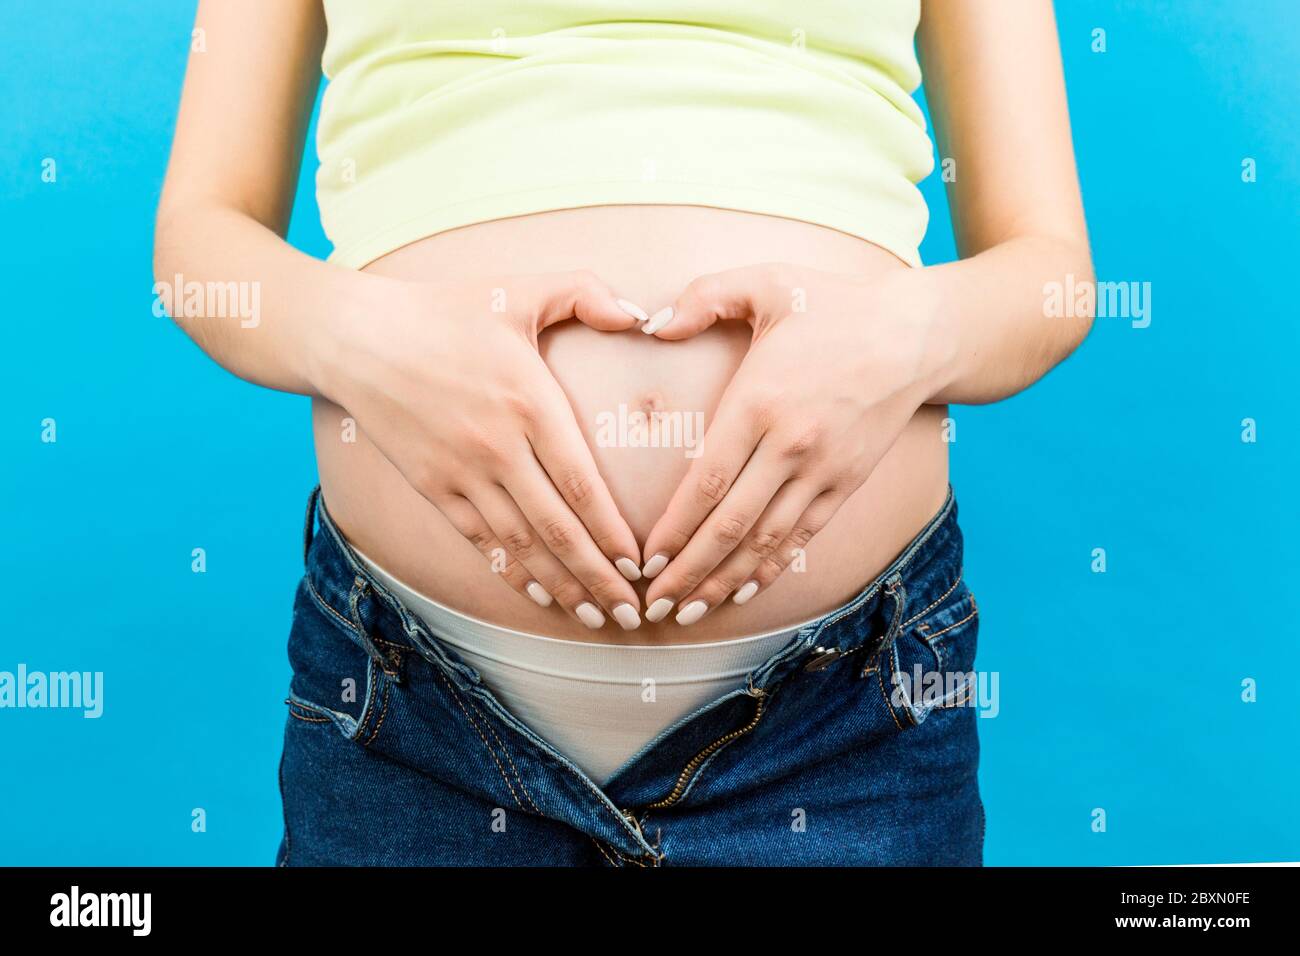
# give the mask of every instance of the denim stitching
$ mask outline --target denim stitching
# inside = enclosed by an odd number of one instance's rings
[[[476,722],[469,713],[454,687],[440,670],[435,669],[435,671],[451,692],[453,698],[461,709],[463,714],[480,738],[496,765],[512,797],[521,810],[527,813],[527,810],[519,799],[497,756]]]
[[[371,733],[365,742],[365,746],[369,747],[375,740],[384,722],[388,709],[391,690],[391,685],[386,679],[384,682],[383,705],[377,722]]]
[[[884,686],[882,673],[883,669],[877,668],[876,673],[882,697],[893,722],[899,731],[904,729],[899,722]]]
[[[576,778],[582,783],[601,801],[601,805],[613,815],[620,823],[628,834],[638,840],[636,832],[621,815],[606,805],[607,797],[584,775],[580,773],[575,773]],[[526,735],[518,728],[507,723],[507,727],[523,738],[525,742],[531,744]]]
[[[624,854],[616,847],[610,844],[610,848],[617,857],[624,862],[633,864],[642,868],[647,868],[647,865],[636,858]]]
[[[974,606],[974,602],[972,598],[972,604],[973,608],[970,614],[961,620],[954,623],[926,637],[927,643],[931,642],[936,638],[943,634],[956,628],[972,619],[978,614],[978,609]]]
[[[310,593],[320,608],[327,612],[338,623],[352,633],[356,635],[357,631],[355,625],[344,617],[323,599],[308,575],[303,577]]]
[[[974,697],[977,678],[973,680],[967,680],[931,709],[948,709],[956,707],[964,707],[970,705]]]
[[[959,571],[957,579],[941,596],[926,608],[903,623],[900,627],[905,628],[910,626],[915,622],[941,604],[957,587],[961,582],[964,571]]]
[[[588,835],[599,851],[605,859],[611,866],[618,867],[618,863],[613,860],[599,841],[593,836]]]
[[[348,740],[355,741],[362,728],[351,715],[341,711],[336,711],[300,698],[290,690],[290,696],[284,700],[291,707],[297,707],[310,714],[326,717],[335,724],[341,734]]]
[[[345,717],[352,719],[349,715],[312,703],[294,695],[291,690],[291,696],[283,701],[291,708],[295,707],[309,714],[322,717],[339,725],[338,717]]]
[[[374,688],[374,660],[368,660],[366,677],[367,683],[366,703],[358,723],[356,734],[353,740],[358,739],[366,726],[373,711],[375,699]]]
[[[468,704],[483,721],[486,728],[500,747],[502,753],[509,764],[522,792],[530,805],[539,816],[544,816],[531,797],[513,760],[505,743],[497,733],[488,716],[482,712],[473,700],[469,699]]]
[[[648,865],[633,857],[627,856],[620,852],[617,847],[609,843],[608,848],[622,863],[629,863],[646,869]],[[619,864],[615,862],[611,859],[606,851],[605,846],[593,836],[588,836],[597,847],[605,858],[613,866],[617,867]]]

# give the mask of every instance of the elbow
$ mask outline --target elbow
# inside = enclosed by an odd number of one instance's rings
[[[155,219],[152,254],[152,272],[155,283],[155,290],[158,285],[172,282],[178,270],[176,258],[176,244],[173,225],[175,217],[165,203],[160,205]]]
[[[175,282],[176,273],[171,253],[161,233],[155,232],[152,267],[153,284],[152,291],[154,299],[153,314],[159,318],[167,318],[175,322],[174,296],[170,292]]]
[[[1085,282],[1095,290],[1096,286],[1096,274],[1090,250],[1086,238],[1077,252],[1078,260],[1078,273],[1079,281]],[[1084,310],[1084,314],[1079,317],[1069,347],[1070,354],[1076,350],[1088,336],[1092,329],[1095,317],[1095,294],[1092,308]]]
[[[1067,322],[1059,337],[1057,362],[1062,361],[1079,348],[1092,329],[1096,310],[1096,274],[1088,242],[1084,239],[1067,242],[1064,252],[1065,273],[1069,278],[1069,287],[1076,290],[1089,290],[1089,294],[1075,298],[1076,307],[1067,311]]]
[[[159,208],[155,219],[152,252],[153,293],[155,300],[154,313],[160,317],[166,317],[189,333],[182,311],[177,308],[185,281],[186,264],[190,259],[187,249],[194,233],[183,224],[194,221],[192,211],[179,209],[164,201]]]
[[[186,243],[191,242],[183,228],[184,214],[164,204],[160,206],[155,221],[152,252],[153,300],[153,313],[155,317],[167,320],[200,345],[199,332],[201,326],[188,321],[184,306],[186,264],[189,260]]]

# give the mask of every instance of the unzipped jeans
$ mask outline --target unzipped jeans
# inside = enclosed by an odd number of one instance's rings
[[[288,650],[293,670],[280,775],[285,827],[278,865],[597,865],[610,866],[739,865],[980,865],[985,817],[977,787],[976,604],[962,577],[962,542],[953,495],[895,560],[853,599],[802,630],[736,688],[670,726],[600,787],[501,705],[475,672],[365,570],[334,525],[315,489],[309,499],[304,544],[306,572],[297,590]]]

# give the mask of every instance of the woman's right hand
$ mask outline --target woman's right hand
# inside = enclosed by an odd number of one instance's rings
[[[574,272],[435,283],[391,283],[383,311],[364,323],[340,321],[321,337],[318,375],[321,394],[344,408],[411,485],[471,541],[510,585],[545,608],[553,599],[589,629],[602,627],[607,612],[628,631],[640,625],[639,600],[629,581],[639,578],[639,546],[598,472],[568,399],[537,351],[538,332],[545,327],[574,317],[598,330],[622,331],[638,324],[604,283],[590,273]]]

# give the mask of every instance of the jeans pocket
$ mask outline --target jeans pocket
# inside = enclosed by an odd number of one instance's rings
[[[960,578],[940,599],[913,616],[904,624],[887,656],[887,704],[896,716],[913,726],[919,725],[935,712],[972,705],[979,684],[974,664],[978,630],[978,609],[974,596]]]
[[[374,738],[376,714],[384,710],[391,685],[373,657],[362,645],[355,627],[321,599],[308,578],[304,578],[298,589],[288,647],[292,676],[287,701],[290,717],[304,723],[331,724],[346,738],[368,745]]]

